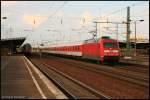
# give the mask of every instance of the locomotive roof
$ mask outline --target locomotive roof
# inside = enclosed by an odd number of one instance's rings
[[[93,43],[98,42],[100,38],[96,38],[94,39],[89,39],[84,41],[84,43]]]
[[[83,43],[81,42],[71,43],[67,42],[69,43],[61,43],[50,45],[49,45],[42,47],[40,45],[40,49],[41,48],[54,47],[67,46],[77,45],[81,45]]]
[[[107,39],[115,40],[110,38],[110,37],[100,37],[102,38],[97,38],[85,40],[84,43],[94,43],[98,42],[102,39],[104,39],[109,40]]]

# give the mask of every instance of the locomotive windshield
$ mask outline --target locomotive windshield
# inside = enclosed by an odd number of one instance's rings
[[[110,48],[108,47],[114,48],[118,48],[118,47],[117,43],[111,42],[105,42],[104,45],[105,48]]]

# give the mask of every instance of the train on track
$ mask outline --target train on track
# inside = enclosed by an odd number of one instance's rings
[[[24,45],[20,48],[22,53],[26,56],[31,56],[31,55],[33,51],[32,49],[33,49],[29,43],[28,43]]]
[[[105,36],[97,39],[93,39],[85,40],[83,43],[79,44],[75,44],[54,46],[38,48],[32,48],[32,50],[31,51],[31,46],[27,45],[24,45],[23,50],[23,52],[27,55],[31,55],[31,54],[36,52],[56,54],[63,55],[78,57],[80,57],[84,59],[87,59],[96,60],[102,63],[105,61],[110,62],[117,63],[119,60],[120,55],[119,48],[119,44],[117,40],[113,39],[112,39],[109,37]]]

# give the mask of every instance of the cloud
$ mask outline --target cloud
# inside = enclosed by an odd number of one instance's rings
[[[12,6],[13,6],[17,4],[18,3],[20,2],[17,1],[1,1],[1,5],[4,6],[9,6],[7,7]]]
[[[37,16],[38,15],[28,14],[24,14],[22,18],[22,19],[24,23],[33,27],[37,27],[43,22],[47,20],[47,18],[48,17],[39,15]]]

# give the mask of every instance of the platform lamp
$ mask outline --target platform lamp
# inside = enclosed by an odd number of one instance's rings
[[[2,17],[2,19],[7,19],[7,17]]]
[[[8,18],[5,16],[3,17],[1,18],[5,20]]]

